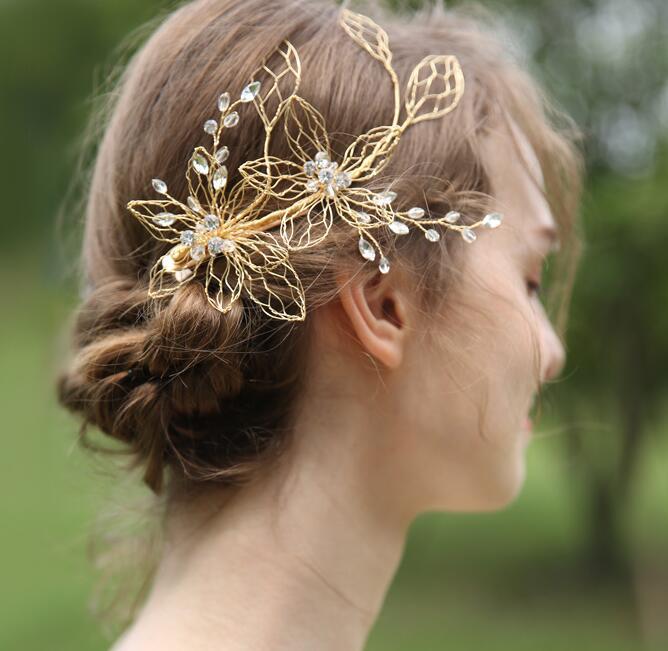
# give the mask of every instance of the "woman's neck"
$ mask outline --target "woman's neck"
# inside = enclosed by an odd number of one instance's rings
[[[280,466],[257,481],[232,492],[222,501],[209,496],[202,506],[189,502],[170,516],[167,541],[151,593],[136,622],[114,651],[155,648],[170,649],[280,650],[361,651],[378,614],[401,559],[409,521],[396,519],[396,502],[384,471],[377,471],[384,455],[376,456],[366,447],[375,436],[339,413],[335,429],[309,426],[294,433],[295,444]]]

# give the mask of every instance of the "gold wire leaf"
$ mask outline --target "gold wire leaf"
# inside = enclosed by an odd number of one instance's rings
[[[238,242],[236,249],[232,254],[243,271],[242,283],[248,297],[259,306],[268,316],[285,320],[303,320],[306,316],[304,292],[300,279],[292,266],[285,246],[270,232],[256,232],[253,236]]]
[[[405,107],[408,115],[407,122],[414,123],[444,116],[456,107],[464,91],[464,76],[457,58],[452,55],[429,55],[422,59],[415,67],[411,73],[407,86],[405,101]]]
[[[256,190],[270,193],[273,197],[292,202],[300,199],[310,193],[305,189],[308,178],[303,170],[303,165],[273,156],[244,162],[238,169],[241,175],[246,181],[249,186]]]
[[[301,283],[293,267],[286,262],[275,266],[263,273],[250,269],[244,274],[244,286],[248,295],[262,310],[266,314],[271,317],[291,321],[304,320],[306,315],[305,300]],[[283,291],[277,291],[274,286],[278,281]]]
[[[276,235],[269,231],[250,231],[243,235],[237,235],[235,239],[237,246],[234,252],[239,262],[243,266],[244,270],[253,269],[257,271],[264,271],[289,260],[289,255],[287,249]]]
[[[266,130],[271,131],[289,103],[298,90],[301,77],[301,62],[297,51],[289,41],[284,41],[273,55],[278,58],[278,62],[272,66],[268,61],[252,74],[251,80],[259,79],[264,76],[269,76],[269,80],[262,80],[261,90],[256,97],[254,103]],[[268,117],[273,113],[272,118]]]
[[[194,227],[196,222],[187,207],[175,200],[167,199],[165,200],[134,200],[129,202],[127,206],[132,215],[139,220],[156,239],[171,243],[178,243],[182,228],[178,226]]]
[[[333,215],[332,202],[322,196],[303,213],[292,215],[286,214],[281,221],[280,234],[289,249],[296,250],[307,248],[320,243],[329,234],[333,221]]]
[[[207,297],[212,306],[223,313],[228,312],[239,298],[243,285],[243,267],[239,265],[235,256],[230,256],[211,257],[207,265],[205,283]]]
[[[301,163],[311,159],[317,151],[329,151],[329,140],[323,116],[307,101],[296,94],[289,103],[285,112],[284,131],[290,149]]]
[[[351,172],[356,170],[355,181],[366,181],[377,175],[386,165],[392,152],[397,144],[401,129],[395,126],[379,126],[359,135],[347,148],[344,154],[341,167]]]
[[[373,57],[389,67],[391,63],[392,54],[389,48],[389,41],[387,33],[369,17],[356,13],[344,8],[341,12],[340,19],[340,24],[349,36],[363,48]]]

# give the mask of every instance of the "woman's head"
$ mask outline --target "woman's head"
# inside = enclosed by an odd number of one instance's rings
[[[87,292],[75,325],[75,354],[59,382],[62,402],[109,435],[124,442],[149,487],[160,493],[167,479],[213,484],[242,483],[300,445],[299,436],[307,426],[351,427],[351,417],[375,432],[349,452],[385,464],[375,478],[401,478],[405,509],[437,508],[462,509],[494,508],[510,500],[521,484],[523,439],[519,431],[540,384],[555,376],[563,362],[563,349],[537,298],[528,291],[527,282],[539,280],[543,242],[534,232],[542,225],[558,229],[563,253],[572,253],[573,222],[579,191],[579,158],[571,143],[548,122],[543,99],[533,82],[504,56],[492,37],[463,15],[438,9],[407,25],[379,18],[389,35],[393,62],[403,88],[414,65],[429,53],[456,54],[463,69],[467,87],[457,109],[444,119],[417,124],[403,135],[389,165],[370,188],[383,188],[391,181],[403,209],[419,204],[438,214],[457,209],[473,222],[494,207],[507,215],[502,229],[483,233],[472,247],[449,235],[436,244],[411,235],[384,240],[395,262],[386,276],[359,260],[356,231],[337,221],[324,244],[291,254],[292,264],[304,284],[308,316],[304,322],[283,322],[269,317],[243,297],[233,310],[223,315],[208,303],[203,284],[195,279],[166,299],[147,298],[148,271],[165,251],[125,209],[128,200],[145,195],[147,178],[158,173],[175,196],[185,195],[183,172],[194,146],[202,143],[201,127],[221,90],[244,87],[249,74],[287,38],[298,49],[303,67],[300,95],[317,107],[325,119],[334,152],[342,153],[358,133],[391,122],[394,103],[385,70],[337,28],[337,5],[291,0],[270,3],[201,0],[185,4],[165,21],[134,58],[122,78],[96,162],[87,205],[83,258]],[[263,131],[250,117],[228,136],[230,185],[241,162],[260,157]],[[272,154],[289,159],[289,150],[279,137]],[[556,278],[569,287],[568,267]]]

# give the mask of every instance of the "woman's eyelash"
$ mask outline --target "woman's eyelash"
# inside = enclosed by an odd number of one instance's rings
[[[542,288],[541,284],[537,282],[532,280],[528,280],[527,283],[528,288],[530,293],[532,293],[540,297]]]

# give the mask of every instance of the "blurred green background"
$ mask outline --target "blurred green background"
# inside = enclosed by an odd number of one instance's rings
[[[413,526],[404,560],[370,640],[368,651],[468,649],[635,650],[668,648],[668,271],[668,5],[662,0],[511,0],[482,2],[499,13],[508,44],[586,132],[588,176],[583,212],[587,244],[576,285],[567,345],[569,366],[545,398],[543,423],[529,450],[527,485],[518,500],[504,512],[482,515],[423,514]],[[63,340],[60,332],[78,296],[70,257],[78,216],[67,213],[59,228],[59,210],[72,211],[81,173],[78,167],[82,135],[93,97],[115,62],[121,40],[172,3],[156,0],[0,0],[2,197],[0,358],[3,364],[1,400],[3,448],[0,487],[2,509],[0,650],[103,650],[110,646],[87,609],[94,573],[87,559],[87,533],[102,505],[119,500],[113,474],[77,449],[75,422],[55,405],[52,378]]]

